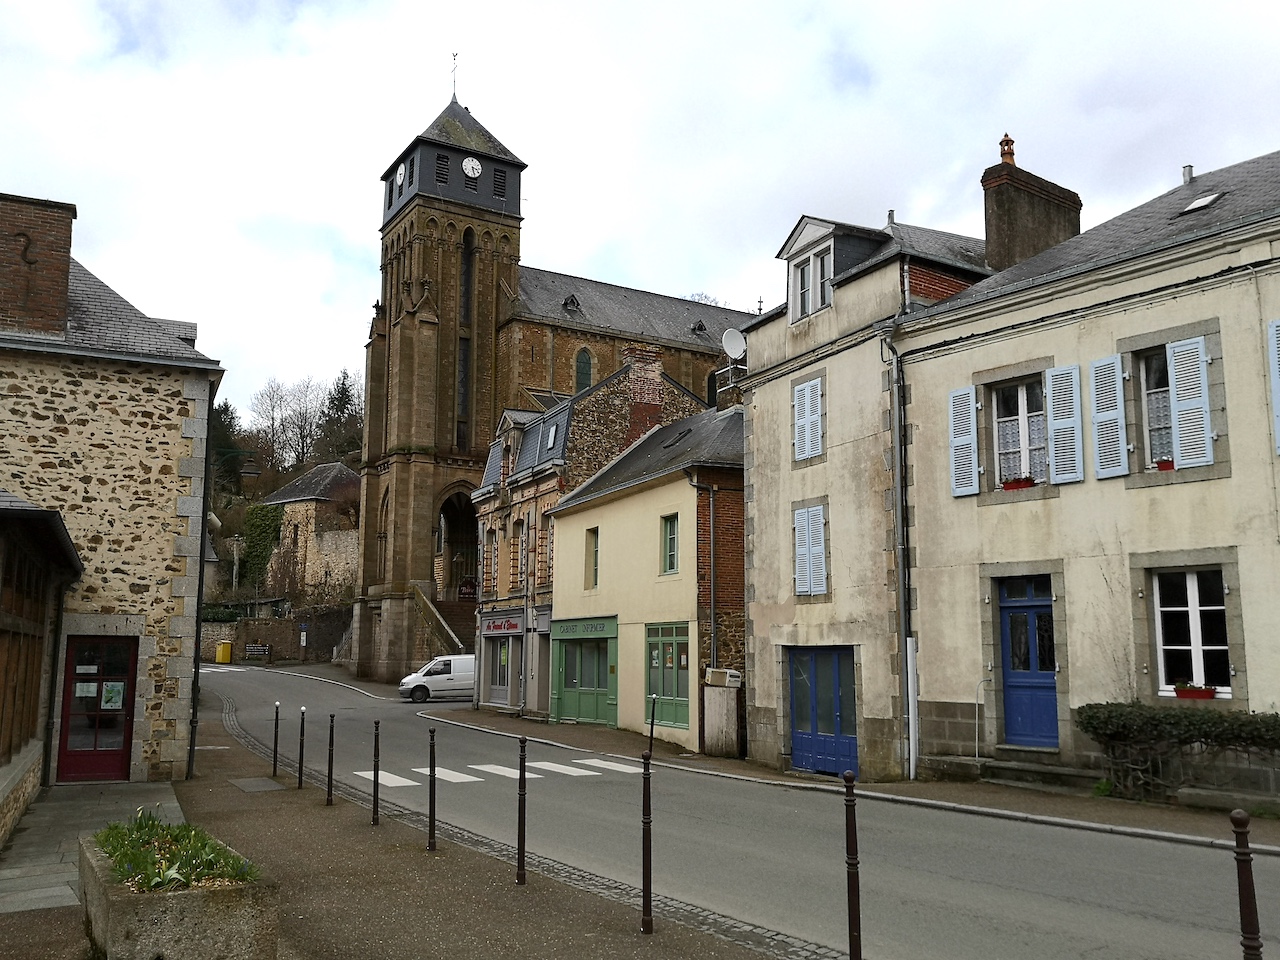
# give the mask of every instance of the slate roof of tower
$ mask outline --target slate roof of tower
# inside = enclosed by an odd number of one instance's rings
[[[661,341],[700,348],[721,353],[720,339],[726,328],[738,328],[755,319],[755,314],[558,273],[522,266],[519,272],[519,298],[523,315],[567,325],[628,335],[644,341]]]
[[[451,145],[467,151],[488,155],[522,167],[527,166],[499,141],[462,106],[458,102],[455,96],[442,112],[420,135],[420,139]]]
[[[708,410],[655,429],[615,459],[596,475],[560,500],[553,513],[687,469],[700,466],[711,466],[742,469],[744,457],[743,407],[738,405],[724,410]]]
[[[1280,216],[1280,150],[1218,170],[1195,175],[1190,183],[1181,185],[1141,205],[980,282],[949,299],[914,316],[927,316],[1013,291],[1025,289],[1219,233],[1250,223]],[[1221,196],[1212,204],[1191,212],[1186,209],[1196,199],[1217,193]]]
[[[58,548],[54,558],[78,577],[83,571],[83,566],[72,540],[59,511],[37,506],[18,495],[0,488],[0,521],[33,528],[33,540],[48,550],[52,543]]]
[[[311,500],[322,500],[326,501],[346,498],[355,494],[359,488],[359,475],[342,463],[330,463],[318,465],[262,500],[262,504],[281,504]]]
[[[157,360],[207,368],[217,368],[218,364],[194,348],[195,324],[149,318],[71,257],[68,281],[68,323],[65,337],[45,336],[3,336],[0,340],[9,347],[145,360]]]

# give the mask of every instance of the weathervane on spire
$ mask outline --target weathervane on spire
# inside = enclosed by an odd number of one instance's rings
[[[453,62],[452,70],[453,86],[453,97],[456,101],[456,84],[457,58],[458,54],[456,52],[452,54]]]

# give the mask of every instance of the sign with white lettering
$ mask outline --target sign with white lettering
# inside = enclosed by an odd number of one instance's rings
[[[551,635],[554,640],[570,641],[592,639],[609,639],[618,637],[617,617],[601,617],[572,620],[553,621],[551,625]]]
[[[524,610],[517,610],[482,616],[481,623],[481,634],[487,636],[517,634],[524,634]]]

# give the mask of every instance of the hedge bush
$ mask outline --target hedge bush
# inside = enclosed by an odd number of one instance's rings
[[[1152,706],[1138,702],[1125,703],[1093,703],[1077,708],[1077,726],[1102,746],[1119,745],[1167,744],[1182,746],[1201,744],[1211,747],[1280,751],[1280,714],[1227,711],[1205,707]]]

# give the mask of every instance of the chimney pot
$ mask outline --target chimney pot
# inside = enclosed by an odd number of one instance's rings
[[[1184,165],[1182,169],[1183,181],[1184,185],[1191,183],[1194,178],[1193,167],[1192,165]]]
[[[1014,140],[1010,138],[1008,133],[1006,132],[1000,142],[1000,162],[1016,166],[1013,145],[1014,147]]]
[[[895,222],[895,211],[891,207],[888,211],[888,215],[887,220],[888,225],[893,225]]]

